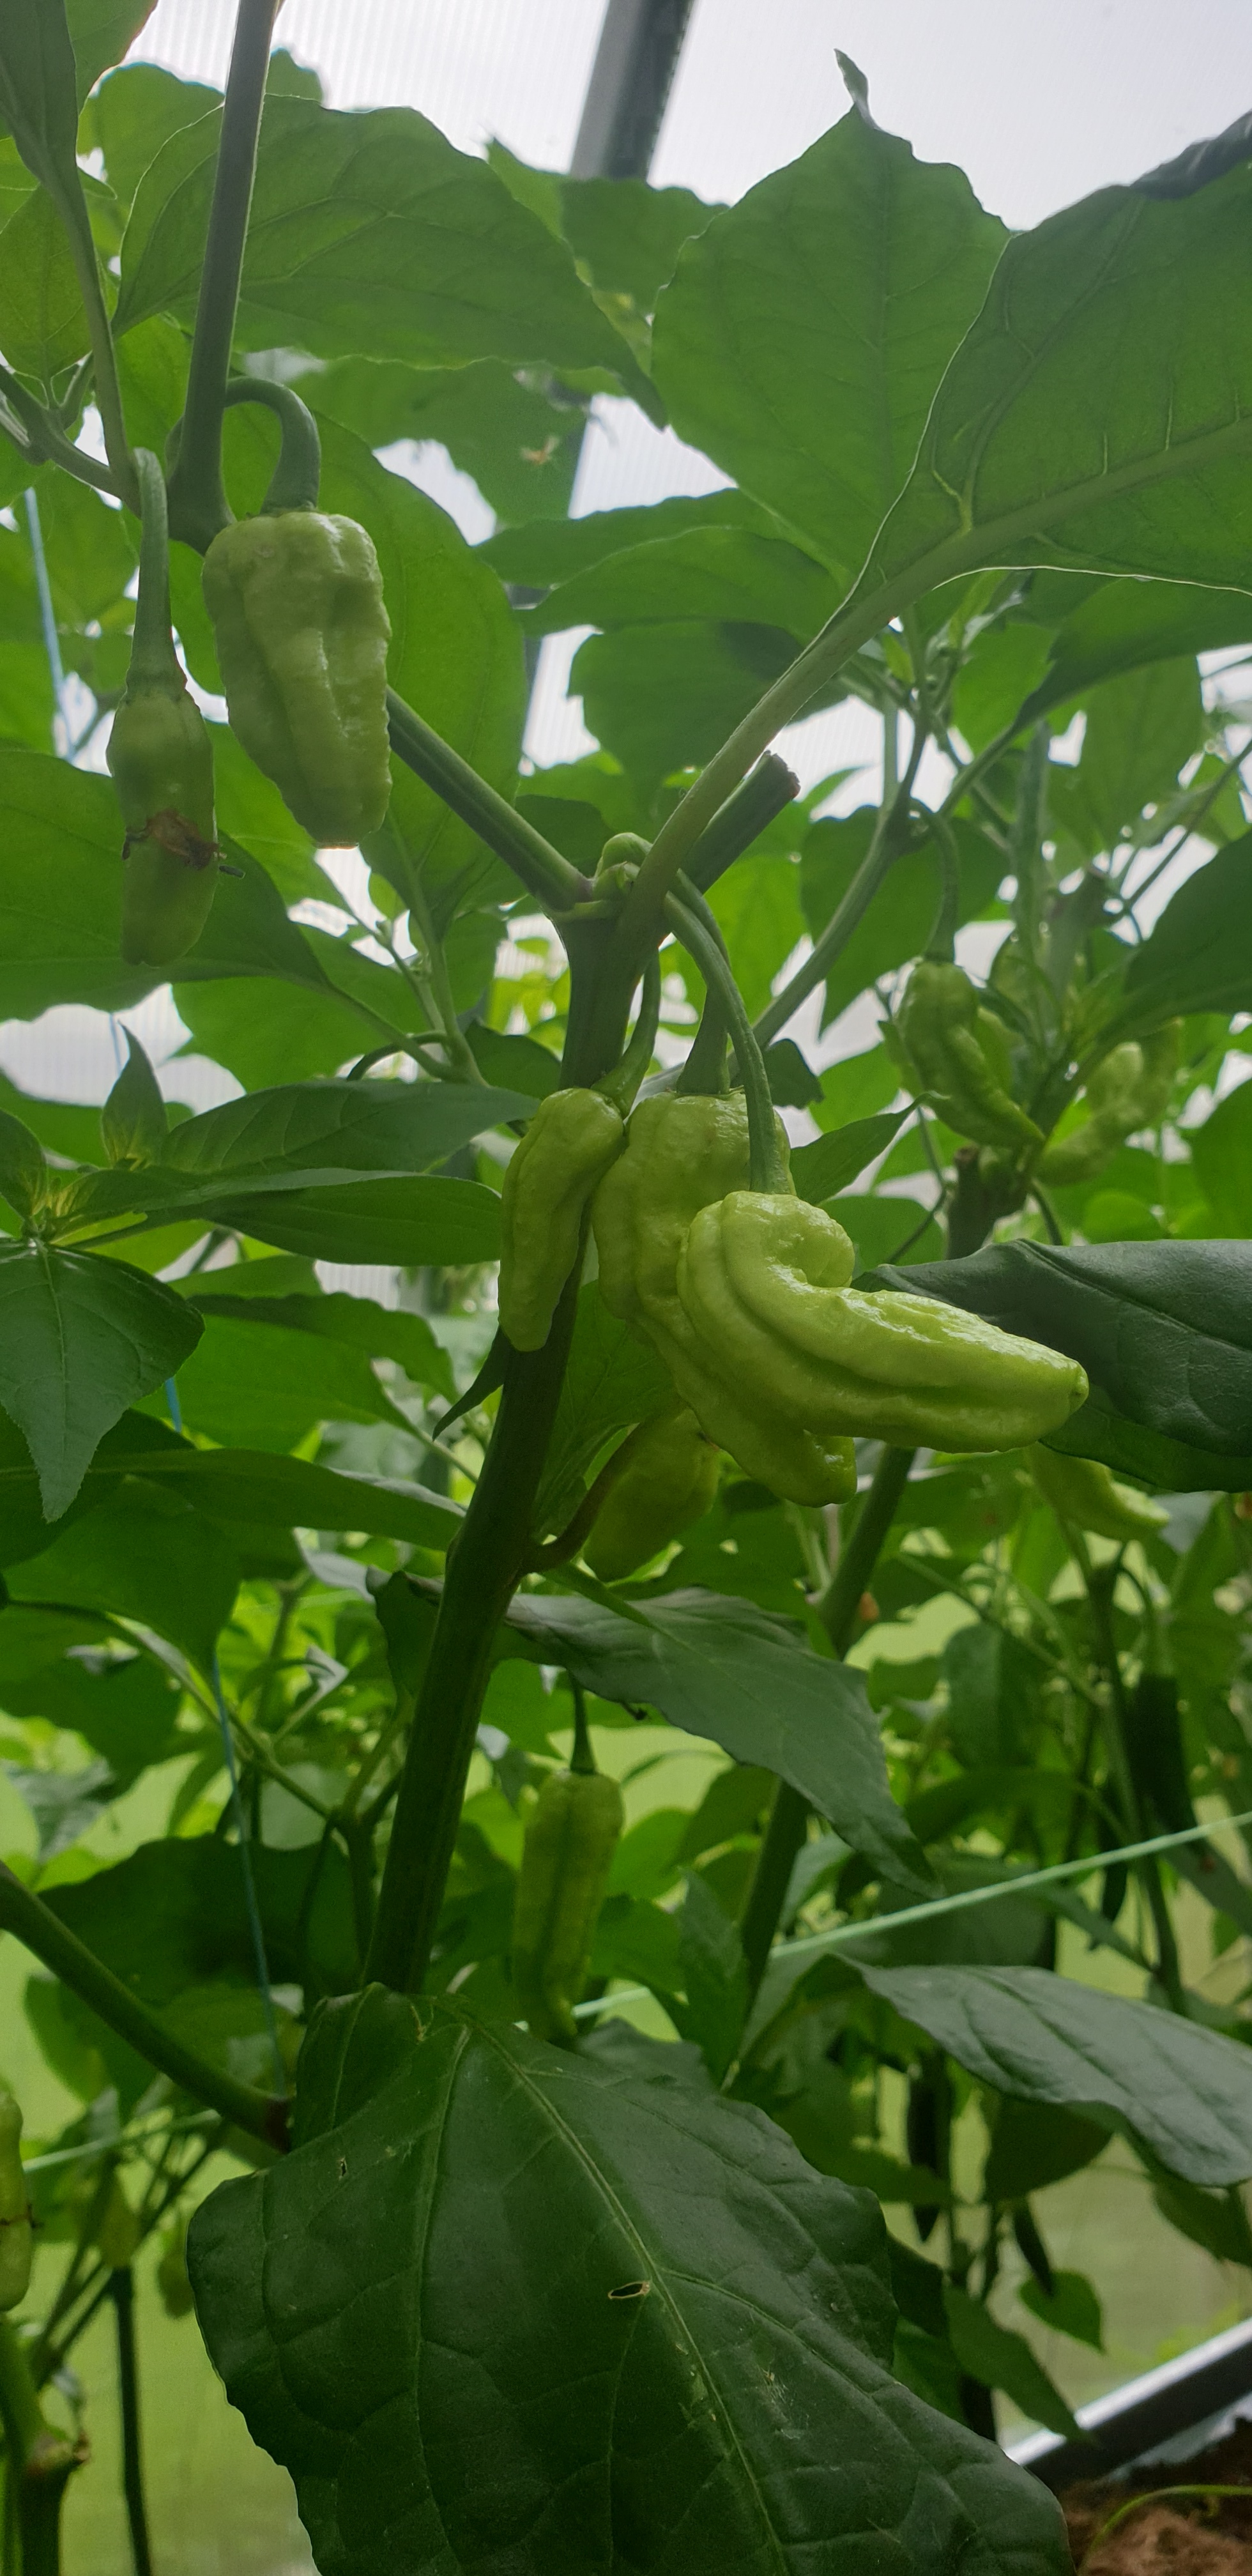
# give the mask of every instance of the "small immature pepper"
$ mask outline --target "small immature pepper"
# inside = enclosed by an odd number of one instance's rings
[[[1041,1130],[1013,1099],[1008,1088],[1009,1064],[1007,1044],[999,1019],[980,1005],[976,988],[958,965],[925,957],[913,968],[893,1033],[897,1050],[918,1090],[924,1093],[953,1130],[979,1143],[1032,1150],[1042,1143]]]
[[[22,2111],[12,2096],[0,2091],[0,2313],[20,2305],[29,2287],[33,2255],[33,2234],[26,2180],[20,2153]]]
[[[719,1455],[689,1408],[646,1425],[618,1479],[612,1484],[582,1554],[594,1573],[607,1583],[624,1579],[706,1514],[716,1493],[720,1469]]]
[[[353,846],[383,822],[390,794],[385,660],[391,635],[375,548],[367,532],[351,519],[294,507],[229,524],[214,538],[204,559],[203,582],[232,728],[254,761],[276,783],[289,809],[320,846]]]
[[[1141,1042],[1129,1041],[1115,1047],[1092,1073],[1086,1084],[1087,1117],[1071,1133],[1048,1145],[1039,1163],[1040,1178],[1057,1186],[1074,1185],[1097,1176],[1131,1134],[1157,1125],[1166,1107],[1178,1061],[1181,1022],[1175,1019]]]
[[[501,1209],[502,1241],[499,1281],[499,1311],[502,1330],[517,1351],[536,1351],[546,1342],[556,1304],[580,1253],[584,1212],[590,1194],[622,1150],[624,1129],[620,1111],[601,1091],[572,1088],[552,1093],[540,1103],[504,1174]]]
[[[1168,1512],[1151,1498],[1115,1481],[1106,1465],[1088,1458],[1056,1452],[1040,1445],[1027,1450],[1027,1463],[1040,1494],[1061,1518],[1090,1533],[1121,1543],[1158,1533],[1168,1520]]]
[[[186,954],[200,936],[212,905],[218,872],[214,817],[212,748],[208,730],[175,656],[170,628],[165,487],[155,456],[136,451],[143,519],[140,577],[132,651],[124,698],[114,717],[106,753],[126,828],[120,952],[127,963],[164,967]]]
[[[515,1897],[512,1972],[518,2003],[533,2036],[569,2046],[577,2034],[572,2011],[585,1987],[595,1930],[623,1820],[623,1799],[618,1782],[592,1770],[571,1768],[548,1774],[527,1830]]]

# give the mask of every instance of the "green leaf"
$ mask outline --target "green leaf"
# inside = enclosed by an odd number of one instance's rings
[[[711,891],[710,906],[722,932],[749,1016],[755,1016],[769,1001],[774,978],[803,938],[799,870],[792,857],[748,853],[722,876]],[[820,1080],[808,1074],[809,1098],[821,1096]]]
[[[1088,1419],[1098,1440],[1101,1416],[1113,1412],[1169,1440],[1231,1461],[1252,1451],[1252,1257],[1237,1244],[1173,1242],[1064,1247],[1022,1242],[992,1246],[960,1261],[914,1265],[898,1276],[887,1266],[867,1275],[861,1284],[933,1295],[1079,1359],[1092,1383],[1093,1397],[1050,1444],[1099,1457],[1103,1449],[1085,1447]]]
[[[1243,1082],[1218,1103],[1202,1126],[1189,1135],[1194,1171],[1222,1234],[1243,1239],[1252,1236],[1252,1185],[1247,1158],[1252,1145],[1252,1084]]]
[[[500,1247],[500,1201],[497,1193],[478,1182],[434,1178],[366,1179],[351,1184],[299,1189],[271,1196],[259,1191],[234,1205],[226,1195],[213,1208],[218,1222],[235,1225],[255,1239],[320,1261],[418,1268],[429,1265],[458,1267],[498,1260]]]
[[[944,367],[977,313],[1006,233],[997,219],[983,212],[960,171],[916,162],[909,146],[854,110],[795,162],[765,179],[688,246],[658,307],[652,352],[655,376],[678,432],[814,540],[847,581],[858,572],[882,519],[904,484]]]
[[[1252,605],[1244,593],[1202,589],[1189,582],[1113,581],[1102,584],[1066,617],[1050,641],[1048,670],[1017,711],[1006,705],[1001,721],[1008,722],[1015,713],[1022,726],[1087,690],[1094,683],[1160,660],[1252,641]]]
[[[793,658],[795,640],[781,629],[753,623],[711,623],[675,620],[667,624],[635,625],[592,636],[579,647],[571,667],[569,692],[582,697],[584,718],[589,729],[650,795],[657,784],[676,770],[706,761]]]
[[[927,1861],[889,1792],[878,1729],[860,1673],[808,1649],[790,1624],[731,1596],[691,1591],[631,1605],[629,1617],[580,1598],[515,1597],[500,1644],[507,1653],[509,1632],[522,1636],[541,1661],[564,1664],[586,1688],[626,1704],[650,1703],[675,1726],[716,1741],[739,1762],[763,1765],[787,1780],[888,1878],[915,1889],[933,1885]]]
[[[720,2084],[737,2052],[748,2004],[748,1973],[738,1929],[697,1872],[688,1875],[684,1900],[678,1919],[679,1940],[678,1963],[687,2005],[679,2026],[684,2037],[697,2042],[714,2081]]]
[[[175,1005],[191,1036],[187,1052],[202,1053],[229,1070],[249,1090],[274,1086],[282,1081],[334,1074],[380,1041],[380,1032],[366,1025],[359,1011],[337,995],[312,993],[296,984],[237,976],[217,981],[175,985]]]
[[[474,1084],[367,1080],[294,1083],[252,1093],[191,1118],[172,1131],[165,1148],[164,1168],[198,1178],[237,1178],[334,1167],[349,1171],[420,1171],[444,1159],[494,1126],[531,1115],[533,1105],[527,1095]]]
[[[1132,953],[1125,976],[1125,1000],[1114,1024],[1119,1034],[1149,1030],[1171,1017],[1206,1011],[1230,1013],[1252,1009],[1252,832],[1230,843],[1184,882],[1162,913],[1148,939]]]
[[[1205,2248],[1217,2261],[1238,2263],[1252,2269],[1252,2228],[1239,2195],[1231,2189],[1219,2196],[1205,2191],[1172,2175],[1157,2181],[1152,2196],[1162,2216],[1182,2234]]]
[[[1006,2094],[995,2104],[990,2144],[982,2185],[984,2199],[994,2202],[1016,2202],[1086,2167],[1107,2148],[1108,2129],[1069,2110],[1033,2099],[1028,2103]]]
[[[1095,2120],[1126,2133],[1168,2171],[1197,2184],[1214,2186],[1241,2181],[1252,2172],[1252,2065],[1238,2044],[1166,2010],[1095,1990],[1040,1968],[865,1969],[865,1983],[923,2030],[980,2081],[1022,2101],[1088,2112]]]
[[[1029,2277],[1019,2286],[1018,2295],[1023,2304],[1043,2324],[1053,2330],[1062,2332],[1100,2352],[1104,2351],[1102,2310],[1100,2300],[1090,2281],[1081,2273],[1057,2269],[1052,2276],[1053,2288],[1050,2296],[1036,2279]]]
[[[92,139],[103,153],[108,179],[122,201],[129,206],[146,171],[170,136],[220,107],[220,93],[203,83],[184,81],[153,63],[127,64],[104,80],[90,107],[89,122]]]
[[[43,188],[36,188],[0,233],[0,343],[9,362],[19,373],[37,378],[45,387],[88,348],[89,329],[66,232],[52,199]]]
[[[203,1672],[210,1671],[217,1638],[231,1611],[240,1578],[239,1556],[228,1534],[173,1495],[140,1489],[124,1489],[54,1536],[51,1546],[9,1571],[5,1578],[13,1601],[51,1602],[137,1621],[185,1651]]]
[[[0,743],[0,796],[10,824],[10,845],[0,902],[0,1015],[34,1019],[52,1005],[73,1000],[116,1012],[137,1000],[151,987],[151,971],[123,966],[120,956],[121,854],[122,824],[111,783],[43,753]]]
[[[398,361],[353,358],[294,381],[322,418],[335,418],[376,451],[402,439],[441,442],[457,468],[470,475],[493,512],[504,522],[522,522],[548,514],[561,518],[568,509],[586,416],[584,405],[534,382],[523,383],[502,361],[484,360],[454,369],[419,369]]]
[[[791,1177],[798,1196],[819,1205],[835,1196],[885,1149],[911,1111],[906,1109],[857,1120],[821,1135],[810,1144],[793,1149],[790,1160]]]
[[[590,513],[573,519],[545,520],[497,532],[477,550],[504,582],[536,589],[567,581],[606,558],[693,530],[746,528],[773,539],[786,535],[778,519],[748,495],[731,487],[698,497],[674,496],[659,502]]]
[[[568,249],[517,203],[483,160],[458,152],[427,120],[407,108],[335,114],[306,99],[270,96],[265,108],[236,336],[241,348],[295,347],[333,358],[357,352],[437,365],[488,357],[568,369],[609,368],[636,390],[642,381],[627,348],[578,278]],[[120,334],[159,310],[191,319],[199,283],[220,120],[210,115],[170,138],[140,185],[122,251],[122,287],[115,327]]]
[[[32,1244],[0,1246],[0,1400],[27,1440],[37,1470],[45,1515],[55,1520],[72,1501],[100,1439],[125,1410],[178,1368],[200,1339],[200,1321],[173,1291],[127,1265]]]
[[[1056,2505],[1037,2485],[891,2380],[891,2311],[881,2221],[869,2202],[814,2174],[759,2113],[720,2100],[637,2041],[601,2059],[549,2051],[511,2029],[476,2026],[447,2004],[419,2003],[422,2042],[354,2115],[263,2175],[225,2184],[195,2213],[188,2246],[198,2312],[215,2363],[256,2437],[291,2469],[317,2557],[330,2576],[362,2576],[383,2554],[436,2548],[449,2570],[507,2561],[522,2576],[584,2576],[590,2546],[601,2564],[681,2559],[693,2576],[720,2576],[728,2563],[799,2570],[871,2530],[877,2560],[912,2564],[920,2547],[988,2576],[1010,2556],[1021,2576],[1061,2576],[1063,2544]],[[486,2443],[491,2474],[466,2483],[464,2460]],[[315,2065],[326,2018],[305,2048]]]
[[[720,525],[656,539],[608,557],[558,584],[524,619],[529,632],[547,634],[586,624],[603,629],[680,620],[741,620],[780,628],[805,641],[832,615],[840,599],[839,585],[813,558],[787,542],[746,529]]]
[[[407,1418],[393,1405],[372,1370],[367,1350],[284,1327],[275,1310],[278,1300],[240,1300],[246,1321],[210,1314],[197,1347],[178,1373],[178,1398],[187,1428],[224,1445],[289,1451],[316,1426],[326,1422],[384,1422],[407,1430]]]
[[[656,188],[641,180],[617,178],[565,178],[558,182],[560,229],[578,259],[589,270],[597,289],[628,297],[643,315],[653,313],[660,290],[671,279],[684,242],[703,231],[719,209],[682,187]]]
[[[975,566],[1044,564],[1239,588],[1252,586],[1252,493],[1245,460],[1252,445],[1252,291],[1243,254],[1252,176],[1243,166],[1186,197],[1156,198],[1130,186],[1105,189],[1008,242],[981,310],[935,396],[915,467],[874,545],[855,598],[859,604],[883,586],[903,600]]]
[[[283,1294],[263,1297],[266,1320],[298,1333],[326,1338],[379,1358],[394,1360],[415,1384],[433,1389],[452,1403],[456,1392],[449,1356],[421,1315],[402,1309],[387,1309],[370,1299],[343,1294]],[[247,1322],[259,1321],[256,1295],[234,1295],[235,1272],[209,1274],[223,1285],[191,1289],[191,1301],[206,1320],[218,1317]]]
[[[187,1739],[176,1727],[181,1694],[172,1676],[150,1656],[141,1654],[93,1666],[76,1655],[64,1653],[23,1682],[4,1679],[4,1703],[11,1716],[44,1718],[59,1727],[76,1732],[107,1764],[115,1779],[125,1787],[148,1766],[187,1752]]]
[[[127,1062],[112,1088],[100,1113],[100,1135],[110,1163],[137,1165],[160,1161],[168,1142],[168,1120],[165,1105],[153,1068],[139,1040],[127,1029]]]
[[[220,1524],[363,1531],[438,1550],[446,1548],[459,1522],[461,1507],[410,1482],[398,1483],[342,1472],[304,1459],[279,1457],[250,1447],[198,1449],[169,1435],[156,1446],[160,1426],[133,1412],[116,1428],[84,1482],[83,1493],[92,1505],[124,1474],[164,1489],[184,1507],[189,1502],[206,1520]],[[7,1463],[0,1467],[0,1503],[21,1496],[21,1473]]]
[[[80,102],[85,99],[103,72],[123,59],[151,16],[154,0],[68,0],[67,14],[77,73],[77,91]]]
[[[60,1919],[154,2011],[166,2011],[188,1988],[202,1988],[218,1981],[255,1990],[257,1961],[248,1919],[240,1851],[214,1835],[145,1843],[127,1859],[79,1884],[51,1888],[43,1898]],[[357,1967],[346,1862],[337,1847],[282,1852],[253,1843],[250,1856],[272,1977],[277,1983],[309,1981],[314,1993],[337,1992],[354,1982]]]
[[[945,2284],[943,2295],[949,2337],[961,2368],[985,2386],[1004,2391],[1025,2414],[1067,2439],[1081,2440],[1081,2428],[1023,2336],[997,2323],[986,2307],[962,2291]]]
[[[1081,756],[1076,771],[1063,771],[1052,784],[1071,793],[1055,798],[1062,821],[1080,832],[1090,853],[1112,849],[1122,828],[1136,823],[1146,805],[1157,803],[1174,788],[1180,769],[1199,746],[1205,721],[1196,662],[1192,659],[1159,661],[1107,682],[1095,691],[1088,712]]]

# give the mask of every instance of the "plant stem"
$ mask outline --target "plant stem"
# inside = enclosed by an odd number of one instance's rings
[[[119,2397],[122,2437],[122,2478],[135,2576],[152,2576],[152,2560],[149,2539],[141,2453],[139,2393],[134,2318],[134,2286],[132,2269],[128,2266],[111,2270],[109,2286],[116,2316]]]
[[[920,727],[916,730],[905,774],[890,803],[881,807],[867,854],[838,908],[808,957],[760,1015],[755,1025],[761,1045],[768,1044],[787,1024],[808,994],[822,981],[847,944],[913,831],[910,800],[926,737]]]
[[[273,31],[280,0],[240,0],[225,96],[210,218],[197,308],[181,442],[169,484],[171,524],[175,535],[203,552],[231,518],[222,478],[221,441],[230,359],[255,174],[260,125]]]
[[[60,2576],[60,2514],[65,2485],[86,2452],[45,2423],[26,2354],[7,2316],[0,2316],[0,2418],[3,2422],[6,2450],[6,2488],[14,2489],[22,2576]]]
[[[156,456],[142,448],[134,451],[141,519],[139,576],[128,679],[141,682],[145,689],[166,689],[180,698],[186,688],[172,639],[169,585],[166,485]]]
[[[287,2102],[264,2094],[215,2067],[177,2039],[32,1891],[27,1890],[5,1864],[0,1863],[0,1929],[8,1930],[155,2067],[234,2124],[274,2146],[286,2145]]]
[[[1129,1754],[1127,1701],[1115,1639],[1113,1608],[1119,1560],[1113,1559],[1107,1566],[1094,1567],[1080,1532],[1066,1530],[1082,1573],[1090,1606],[1098,1660],[1105,1677],[1107,1694],[1101,1717],[1105,1743],[1124,1818],[1124,1830],[1134,1842],[1145,1838],[1146,1828]],[[1176,1943],[1158,1862],[1150,1856],[1137,1863],[1137,1871],[1153,1921],[1157,1950],[1157,1975],[1173,2009],[1185,2013],[1186,2007]]]
[[[734,1045],[745,1092],[751,1155],[751,1187],[755,1190],[785,1192],[789,1186],[779,1146],[768,1079],[761,1050],[732,971],[719,940],[676,894],[669,894],[664,903],[665,917],[697,964],[727,1026]]]
[[[692,847],[684,871],[691,883],[704,892],[748,849],[761,832],[799,794],[799,781],[778,755],[768,753],[720,809]]]
[[[826,1589],[815,1606],[837,1658],[843,1659],[854,1637],[859,1605],[908,1478],[916,1450],[885,1447],[848,1543]],[[793,1866],[806,1836],[809,1804],[788,1782],[779,1782],[741,1924],[741,1940],[748,1969],[750,2001],[759,1989],[778,1927]]]
[[[387,706],[392,750],[515,872],[525,887],[549,911],[563,912],[592,897],[592,884],[538,832],[392,690],[387,691]]]
[[[562,1297],[546,1343],[535,1353],[509,1353],[497,1420],[478,1486],[449,1558],[438,1619],[411,1729],[366,1968],[366,1978],[406,1992],[419,1990],[428,1964],[454,1844],[496,1630],[528,1559],[533,1509],[573,1329],[578,1283],[574,1272]]]
[[[272,410],[281,424],[281,444],[277,465],[261,505],[261,515],[317,508],[321,468],[321,441],[315,417],[292,387],[266,378],[244,376],[228,380],[223,399],[226,408],[241,404],[255,404]]]

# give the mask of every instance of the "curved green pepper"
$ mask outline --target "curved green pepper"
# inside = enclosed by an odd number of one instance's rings
[[[625,1578],[706,1514],[716,1494],[720,1469],[719,1452],[705,1436],[694,1413],[687,1408],[646,1425],[619,1477],[611,1486],[581,1554],[600,1579],[609,1583]]]
[[[1117,1483],[1106,1466],[1091,1459],[1033,1446],[1027,1451],[1027,1463],[1040,1494],[1061,1518],[1090,1533],[1121,1543],[1152,1536],[1166,1524],[1169,1515],[1161,1505],[1130,1487]]]
[[[816,1505],[845,1500],[857,1489],[851,1440],[826,1441],[805,1428],[762,1416],[744,1385],[729,1381],[692,1332],[678,1294],[678,1267],[688,1228],[703,1208],[748,1184],[751,1148],[743,1094],[657,1095],[638,1104],[626,1128],[626,1149],[595,1193],[592,1206],[601,1291],[611,1311],[657,1348],[684,1403],[713,1442],[736,1460],[744,1473],[788,1501]],[[779,1150],[785,1162],[790,1148],[782,1123],[775,1120]]]
[[[180,2217],[171,2233],[164,2241],[156,2272],[157,2284],[165,2311],[171,2318],[178,2319],[192,2312],[194,2301],[186,2260],[186,2220]]]
[[[579,1255],[586,1200],[623,1149],[623,1120],[617,1107],[599,1091],[573,1088],[552,1093],[540,1103],[504,1174],[501,1209],[502,1241],[499,1283],[499,1321],[513,1347],[524,1352],[539,1349],[546,1342],[556,1304]]]
[[[913,968],[894,1028],[888,1023],[889,1040],[916,1090],[929,1099],[949,1127],[979,1143],[1032,1151],[1042,1143],[1041,1131],[1009,1092],[1010,1060],[1006,1037],[999,1019],[980,1005],[977,991],[959,965],[925,957]]]
[[[20,2305],[29,2287],[33,2256],[32,2217],[20,2151],[22,2113],[16,2101],[8,2093],[0,2093],[0,2313]]]
[[[897,1292],[864,1293],[849,1287],[855,1256],[847,1235],[823,1210],[791,1198],[741,1191],[702,1211],[689,1229],[679,1266],[678,1297],[702,1363],[732,1387],[737,1399],[762,1417],[820,1437],[860,1434],[903,1446],[924,1443],[956,1450],[1009,1449],[1059,1426],[1088,1393],[1085,1374],[1073,1359],[936,1300]]]
[[[526,1833],[515,1898],[512,1971],[518,2003],[533,2035],[563,2045],[571,2044],[577,2032],[572,2012],[585,1987],[595,1929],[625,1812],[618,1782],[596,1772],[568,1769],[548,1774]]]
[[[292,508],[236,522],[216,535],[204,559],[203,582],[232,728],[254,761],[277,785],[291,812],[320,846],[353,846],[382,823],[390,792],[385,662],[390,632],[375,548],[366,531],[349,518]]]

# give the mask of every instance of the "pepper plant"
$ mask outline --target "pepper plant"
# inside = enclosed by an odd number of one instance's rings
[[[273,42],[274,0],[242,0],[225,99],[124,57],[143,1],[28,0],[0,26],[0,346],[4,1013],[130,1013],[164,983],[223,1100],[189,1115],[135,1034],[100,1114],[7,1084],[0,1114],[0,1700],[29,1842],[0,1874],[0,1922],[31,1955],[26,2017],[78,2113],[21,2157],[16,2105],[0,2100],[0,2385],[9,2570],[55,2570],[63,2494],[88,2454],[66,2370],[84,2325],[114,2303],[134,2562],[148,2565],[133,2264],[150,2239],[170,2311],[190,2308],[250,2432],[287,2468],[326,2576],[400,2569],[1061,2569],[1057,2508],[994,2444],[997,2393],[1053,2427],[1073,2421],[1030,2333],[1100,2340],[1099,2284],[1054,2266],[1042,2193],[1123,2139],[1162,2218],[1224,2262],[1251,2263],[1252,2090],[1239,1964],[1252,1898],[1213,1818],[1252,1819],[1246,1655],[1252,1431],[1247,1103],[1237,1032],[1252,1003],[1241,649],[1252,644],[1252,287],[1246,126],[1017,236],[875,122],[854,66],[848,115],[736,206],[466,157],[407,110],[337,114]],[[703,498],[568,517],[589,404],[608,393],[673,426],[724,478]],[[528,646],[581,628],[572,681],[598,749],[544,770],[521,758]],[[852,698],[876,727],[876,769],[798,794],[779,728]],[[440,440],[497,518],[478,548],[378,451]],[[815,1070],[816,1033],[855,1005],[862,1043]],[[398,1303],[330,1287],[339,1263],[389,1272]]]

